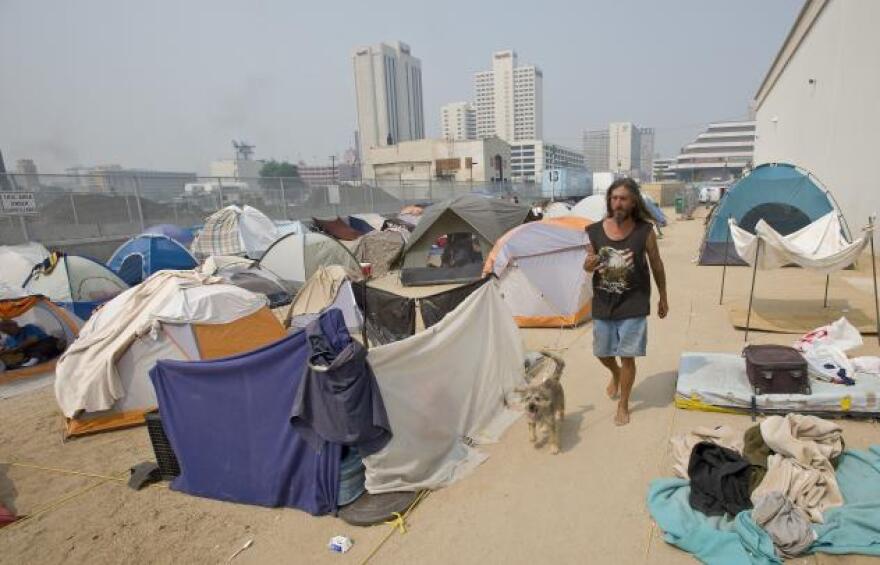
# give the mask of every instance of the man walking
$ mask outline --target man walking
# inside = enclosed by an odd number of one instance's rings
[[[611,371],[611,379],[607,387],[607,394],[611,399],[619,398],[615,422],[618,426],[630,422],[629,399],[636,375],[635,358],[645,356],[647,340],[647,317],[650,312],[651,272],[660,294],[657,315],[664,319],[668,312],[665,273],[649,213],[641,196],[638,184],[633,179],[625,178],[613,181],[606,194],[606,218],[587,227],[589,241],[584,269],[592,275],[593,293],[592,305],[593,327],[593,354]]]

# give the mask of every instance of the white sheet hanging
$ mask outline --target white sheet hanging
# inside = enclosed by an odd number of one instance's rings
[[[758,269],[773,269],[789,264],[796,264],[802,267],[828,274],[848,267],[855,261],[867,245],[872,234],[868,231],[859,239],[851,243],[843,237],[837,212],[831,212],[788,236],[782,236],[763,220],[757,222],[754,235],[736,225],[733,219],[729,220],[731,235],[737,252],[744,261],[752,265],[756,254],[759,238],[764,242],[758,260]]]

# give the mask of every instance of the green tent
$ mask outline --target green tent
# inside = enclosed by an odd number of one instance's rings
[[[469,282],[480,278],[484,259],[491,250],[496,240],[509,230],[523,223],[530,212],[528,207],[496,199],[468,194],[429,206],[424,212],[418,224],[408,240],[404,253],[401,281],[406,286]],[[446,243],[442,250],[434,245],[442,236],[446,236]]]

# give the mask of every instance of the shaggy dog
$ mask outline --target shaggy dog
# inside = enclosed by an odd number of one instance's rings
[[[515,390],[521,395],[522,403],[528,417],[529,438],[532,443],[537,442],[536,431],[539,426],[545,431],[549,431],[549,439],[552,454],[558,454],[560,449],[560,430],[564,416],[564,392],[560,380],[565,364],[559,356],[546,351],[540,351],[541,358],[527,367],[528,385]]]

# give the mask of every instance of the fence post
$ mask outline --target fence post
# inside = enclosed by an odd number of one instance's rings
[[[136,199],[136,205],[140,226],[140,231],[143,232],[146,226],[145,225],[144,218],[141,201],[140,192],[140,179],[137,175],[134,178],[134,187]]]
[[[30,242],[30,239],[24,215],[20,215],[19,217],[22,234],[24,238],[24,243]]]
[[[224,207],[224,202],[223,204],[224,199],[222,181],[221,177],[217,177],[218,184],[218,188],[219,202],[218,211]]]
[[[283,208],[283,216],[285,220],[290,220],[286,198],[286,195],[283,176],[279,178],[280,184],[281,196],[281,200]]]
[[[75,197],[73,192],[70,192],[69,194],[72,212],[73,217],[75,225],[79,225],[78,216],[75,203]]]

